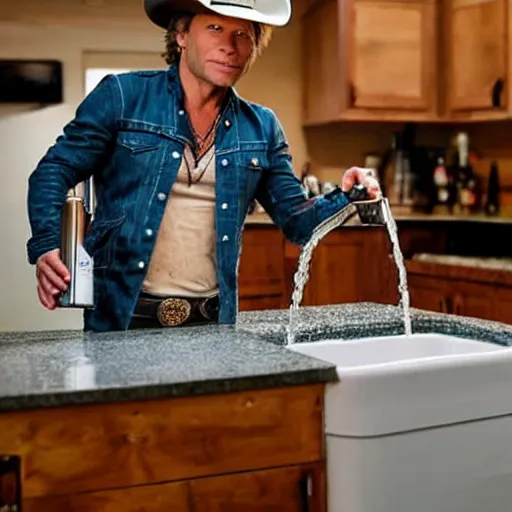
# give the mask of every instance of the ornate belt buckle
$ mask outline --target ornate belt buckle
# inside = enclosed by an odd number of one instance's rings
[[[160,303],[157,310],[157,318],[161,325],[165,327],[173,327],[181,325],[190,317],[191,311],[191,305],[187,300],[176,298],[166,298]]]

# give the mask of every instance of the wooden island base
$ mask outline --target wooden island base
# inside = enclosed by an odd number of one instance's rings
[[[170,512],[234,512],[269,511],[284,512],[325,512],[325,468],[323,434],[323,384],[234,393],[120,403],[100,404],[0,413],[0,452],[2,456],[19,457],[21,468],[19,476],[23,512]],[[8,485],[10,474],[3,477],[0,487],[0,504],[12,487]]]

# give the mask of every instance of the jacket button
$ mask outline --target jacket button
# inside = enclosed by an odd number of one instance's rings
[[[147,230],[146,228],[145,234],[146,232],[146,236],[151,237],[153,234],[153,230],[148,228]]]
[[[181,155],[180,154],[179,152],[175,151],[172,153],[172,157],[175,159],[179,159]]]
[[[180,116],[183,116],[185,112],[183,111],[185,110],[179,110],[178,113]]]
[[[139,269],[144,269],[145,267],[145,263],[144,261],[140,261],[138,264]]]
[[[227,210],[228,209],[228,205],[227,203],[223,203],[221,207],[223,210]]]
[[[159,201],[165,201],[166,197],[167,197],[165,193],[161,192],[159,193],[158,193],[157,197]]]
[[[258,158],[252,158],[251,163],[252,166],[254,167],[258,167],[259,163],[259,162]]]
[[[230,162],[226,159],[223,159],[221,162],[222,166],[227,167],[229,163]]]
[[[230,128],[231,124],[231,122],[230,121],[226,119],[224,122],[224,124],[226,128]]]
[[[226,235],[224,235],[222,239],[222,242],[226,242],[229,241],[229,237]]]

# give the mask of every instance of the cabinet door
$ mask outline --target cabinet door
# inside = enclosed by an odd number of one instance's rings
[[[80,493],[69,496],[55,496],[23,500],[24,512],[46,511],[59,512],[79,511],[84,512],[167,512],[171,511],[184,512],[325,512],[325,476],[323,463],[310,466],[289,467],[246,473],[230,474],[218,477],[167,483],[156,485],[144,486],[87,493]]]
[[[429,311],[444,313],[451,313],[451,308],[450,285],[441,280],[432,277],[426,276],[408,275],[408,283],[410,295],[410,302],[412,307]]]
[[[499,109],[506,110],[508,100],[506,91],[507,71],[507,45],[508,33],[507,0],[449,0],[448,7],[447,35],[446,42],[448,51],[449,107],[450,111],[473,111]]]
[[[244,232],[242,250],[240,259],[238,280],[239,286],[239,307],[240,311],[267,309],[278,309],[284,306],[284,235],[273,225],[247,225]]]
[[[511,310],[509,310],[508,320],[506,313],[506,303],[510,304],[512,300],[512,291],[497,284],[488,284],[463,281],[458,283],[458,293],[454,294],[455,302],[454,313],[475,318],[511,322]]]
[[[348,75],[351,87],[351,107],[358,109],[367,109],[432,112],[436,111],[436,49],[437,45],[436,18],[437,7],[434,0],[355,0],[346,3],[352,6],[344,31],[349,66]]]
[[[494,296],[493,313],[493,320],[506,323],[508,324],[512,324],[512,289],[508,288],[509,289],[502,289],[497,291]]]
[[[398,290],[396,265],[390,256],[390,247],[389,238],[385,229],[380,227],[357,227],[353,226],[333,231],[320,241],[313,253],[309,268],[308,279],[301,305],[308,306],[360,302],[372,302],[394,304],[398,303]],[[296,272],[300,250],[288,243],[286,248],[287,272],[287,297],[292,298],[294,273]]]

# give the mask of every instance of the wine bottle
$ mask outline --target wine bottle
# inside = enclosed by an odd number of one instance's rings
[[[486,214],[491,216],[494,215],[498,215],[500,211],[500,184],[498,167],[497,163],[493,161],[491,164],[488,182],[488,186],[486,202],[485,207]]]
[[[461,212],[465,214],[469,213],[474,207],[476,200],[475,188],[476,188],[477,179],[469,161],[469,139],[467,133],[461,132],[457,136],[458,163],[455,174],[455,178],[457,193],[457,202]]]

